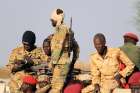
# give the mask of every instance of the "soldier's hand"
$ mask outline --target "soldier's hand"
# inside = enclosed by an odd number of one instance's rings
[[[22,70],[22,67],[17,65],[13,65],[15,66],[12,68],[12,73],[15,73]]]
[[[93,93],[100,93],[100,88],[99,84],[96,84],[94,85],[95,87],[93,91]]]
[[[31,65],[35,64],[34,63],[34,62],[30,56],[26,55],[25,54],[24,59],[26,62],[26,64]]]
[[[21,60],[19,60],[15,59],[14,62],[14,64],[20,65],[21,64],[25,64],[25,61]]]
[[[26,55],[24,56],[24,60],[29,61],[27,62],[32,62],[32,58],[30,56]]]
[[[117,73],[114,78],[115,78],[116,81],[121,81],[119,80],[123,77],[118,73]]]

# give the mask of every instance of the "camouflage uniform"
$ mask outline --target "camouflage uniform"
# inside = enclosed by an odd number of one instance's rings
[[[48,75],[42,74],[44,75],[39,75],[37,79],[38,80],[37,89],[36,93],[46,93],[50,88],[51,87],[50,78]],[[43,83],[41,84],[38,83]]]
[[[139,71],[140,69],[140,47],[135,45],[132,43],[128,43],[130,42],[126,43],[122,46],[120,48],[125,54],[126,52],[126,54],[135,65]]]
[[[27,75],[29,74],[24,72],[24,71],[20,71],[11,76],[9,84],[8,84],[10,89],[10,93],[20,93],[21,91],[20,90],[20,86],[21,86],[23,82],[22,83],[22,78],[26,75]]]
[[[15,49],[14,49],[11,54],[9,60],[9,64],[8,65],[10,68],[11,71],[14,66],[15,59],[16,60],[24,60],[24,56],[28,56],[31,57],[34,63],[34,65],[38,65],[39,64],[43,61],[47,60],[48,57],[44,54],[42,49],[41,48],[37,48],[33,50],[30,52],[29,52],[25,50],[24,51],[24,47],[19,47]],[[14,75],[12,75],[11,80],[9,83],[9,87],[10,85],[11,87],[10,89],[12,93],[16,93],[16,89],[18,91],[22,83],[22,77],[28,73],[24,73],[24,71],[20,71],[18,72]]]
[[[45,93],[50,89],[51,85],[51,81],[52,71],[51,72],[52,68],[52,67],[50,63],[50,57],[49,55],[47,62],[48,63],[46,67],[46,63],[41,65],[38,66],[40,66],[38,70],[37,77],[38,82],[37,85],[37,89],[36,93]]]
[[[101,93],[111,93],[112,90],[120,86],[119,85],[118,83],[114,78],[117,73],[121,74],[124,78],[133,71],[134,65],[129,59],[120,49],[116,48],[111,48],[113,49],[109,49],[108,48],[107,53],[104,59],[97,53],[91,55],[90,61],[91,63],[91,67],[92,81],[92,85],[90,85],[82,90],[82,93],[93,93],[94,85],[95,84],[99,84],[100,86]],[[124,63],[126,66],[126,68],[121,71],[119,71],[119,63],[120,61]]]
[[[66,25],[62,24],[58,26],[57,25],[56,30],[53,37],[51,41],[51,51],[52,53],[51,58],[51,62],[54,67],[53,71],[53,75],[51,83],[52,84],[52,88],[50,92],[51,93],[61,93],[62,90],[64,85],[65,80],[67,76],[67,74],[69,70],[70,62],[71,64],[70,57],[70,53],[71,51],[75,51],[73,59],[74,57],[77,58],[79,54],[78,50],[79,52],[79,47],[75,47],[75,49],[70,48],[70,39],[68,35],[70,34],[69,28]],[[72,40],[76,43],[73,44],[76,46],[78,45],[76,41]]]

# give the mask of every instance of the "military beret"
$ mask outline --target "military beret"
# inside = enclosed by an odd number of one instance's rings
[[[138,35],[133,34],[135,33],[128,32],[130,33],[126,33],[125,32],[124,37],[128,37],[133,39],[136,40],[137,43],[139,40],[137,36]]]
[[[32,85],[36,85],[37,81],[33,76],[29,75],[24,77],[23,78],[23,83],[26,83]]]

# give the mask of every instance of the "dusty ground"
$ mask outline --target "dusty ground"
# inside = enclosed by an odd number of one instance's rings
[[[0,68],[0,78],[2,79],[6,79],[10,78],[10,72],[7,70],[3,68]]]

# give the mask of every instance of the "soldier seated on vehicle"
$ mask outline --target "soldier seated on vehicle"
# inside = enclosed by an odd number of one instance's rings
[[[49,68],[51,68],[52,67],[50,62],[51,58],[51,42],[53,35],[54,34],[49,35],[43,42],[43,50],[46,56],[47,55],[48,56],[47,61]]]
[[[38,55],[39,57],[42,52],[41,48],[37,48],[35,45],[36,37],[34,32],[30,31],[25,31],[22,38],[22,44],[24,45],[13,50],[10,56],[9,60],[9,64],[8,65],[10,69],[11,70],[12,70],[15,64],[15,62],[16,62],[19,61],[17,62],[22,61],[29,60],[31,58],[35,58],[33,59],[38,58],[39,58]],[[36,63],[34,59],[34,62],[35,63],[37,64],[38,63],[36,59]]]
[[[90,60],[91,66],[92,84],[88,86],[82,90],[82,93],[112,93],[113,90],[117,88],[121,87],[121,79],[124,78],[132,73],[134,66],[134,65],[128,57],[118,48],[108,48],[106,45],[106,41],[105,36],[101,33],[99,33],[95,35],[93,39],[93,42],[96,49],[96,52],[92,54],[91,53]],[[127,67],[121,71],[119,71],[119,66],[120,61]]]
[[[26,57],[25,55],[24,60],[15,60],[15,61],[14,65],[12,69],[12,73],[15,74],[17,72],[21,71],[28,72],[26,73],[32,72],[31,68],[33,65],[34,64],[32,59],[27,56]]]
[[[22,38],[22,45],[24,45],[13,50],[10,56],[9,60],[9,64],[6,66],[11,69],[8,69],[13,72],[11,73],[14,73],[11,78],[9,84],[10,90],[12,93],[16,93],[16,91],[18,91],[22,83],[22,77],[27,74],[31,74],[30,73],[26,73],[27,70],[27,72],[31,69],[27,69],[29,68],[33,65],[39,65],[42,61],[43,60],[47,59],[47,58],[44,54],[41,48],[39,48],[35,46],[36,38],[35,33],[31,31],[25,31]]]
[[[42,64],[34,67],[33,69],[35,69],[37,73],[37,78],[38,82],[37,85],[37,89],[36,93],[46,93],[50,88],[50,83],[51,85],[50,80],[52,75],[51,68],[51,63],[48,62],[50,62],[51,50],[50,42],[53,35],[52,34],[48,36],[43,42],[43,50],[46,56],[47,54],[48,57],[47,62],[42,62]]]

